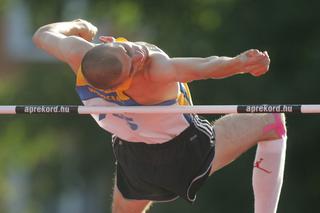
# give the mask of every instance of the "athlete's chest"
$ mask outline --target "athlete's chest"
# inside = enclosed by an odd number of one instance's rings
[[[161,103],[165,101],[170,100],[176,99],[176,98],[178,94],[178,84],[176,83],[164,85],[156,84],[157,85],[144,82],[142,82],[135,85],[133,85],[127,92],[126,90],[126,94],[138,103],[142,105],[153,105]]]

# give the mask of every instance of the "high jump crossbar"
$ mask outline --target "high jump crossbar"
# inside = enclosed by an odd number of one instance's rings
[[[3,106],[5,105],[0,106],[0,114],[107,114],[128,113],[151,114],[183,113],[206,114],[218,114],[241,113],[320,113],[320,104],[310,104],[306,105],[296,104],[260,104],[258,105],[205,105],[183,106],[175,106],[177,105],[169,106],[88,106],[66,105],[17,105],[15,106],[11,105]]]

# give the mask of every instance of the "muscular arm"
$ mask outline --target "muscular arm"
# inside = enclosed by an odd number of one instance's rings
[[[49,54],[66,63],[70,65],[73,71],[76,72],[80,65],[84,54],[95,45],[91,42],[97,31],[97,28],[88,22],[83,20],[76,20],[74,21],[66,22],[62,22],[50,24],[40,27],[35,33],[33,37],[33,41],[37,47],[42,49]]]
[[[183,82],[187,82],[196,80],[212,78],[216,79],[229,77],[237,74],[248,73],[258,77],[268,71],[270,61],[267,52],[261,52],[257,50],[249,50],[235,57],[223,57],[213,56],[205,58],[169,58],[168,56],[159,54],[153,58],[150,73],[151,79],[156,81],[171,82],[176,81]]]

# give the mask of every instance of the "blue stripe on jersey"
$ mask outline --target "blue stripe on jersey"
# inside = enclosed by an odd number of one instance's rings
[[[97,90],[94,90],[94,92],[92,92],[89,90],[89,86],[78,86],[77,85],[76,90],[80,97],[80,99],[84,101],[87,100],[94,98],[101,98],[109,102],[115,103],[121,106],[133,106],[140,105],[131,99],[130,98],[126,100],[120,100],[116,92],[105,93],[105,92]]]
[[[192,101],[189,99],[191,98],[188,94],[183,84],[184,83],[179,83],[179,86],[181,93],[184,95],[185,101],[186,99],[189,105],[192,105]]]
[[[155,106],[159,106],[157,105],[162,106],[167,106],[172,105],[176,103],[176,99],[171,99],[173,100],[168,100],[160,103],[158,104],[153,105]]]
[[[109,102],[114,103],[120,106],[138,106],[141,104],[139,104],[132,99],[130,98],[126,100],[120,100],[116,92],[105,93],[105,92],[94,89],[94,92],[90,91],[89,89],[90,87],[86,85],[87,86],[78,86],[77,85],[76,90],[79,95],[81,100],[85,101],[94,98],[101,98]],[[168,106],[176,104],[177,100],[176,99],[172,99],[159,103],[160,104],[155,104],[152,106]],[[179,87],[181,92],[183,93],[184,97],[191,106],[190,98],[187,93],[182,83],[179,83]],[[188,123],[191,124],[193,119],[191,114],[183,114]],[[99,120],[102,120],[106,118],[106,114],[100,114],[99,116]]]
[[[180,91],[183,95],[184,99],[187,101],[188,105],[192,105],[191,97],[188,94],[183,83],[179,83],[179,87]],[[191,124],[193,121],[193,115],[191,114],[183,114],[184,117],[189,124]]]
[[[186,119],[189,124],[191,124],[193,120],[193,118],[192,114],[183,114],[184,118]]]
[[[84,101],[87,100],[94,98],[101,98],[109,102],[115,103],[121,106],[137,106],[141,105],[130,98],[126,100],[120,100],[116,92],[113,92],[107,93],[97,90],[93,90],[96,92],[92,92],[89,90],[89,86],[78,86],[77,85],[76,90],[80,97],[80,99]],[[154,105],[154,106],[158,105],[163,106],[167,106],[172,105],[176,103],[176,99],[171,99]]]
[[[99,114],[99,121],[100,121],[106,118],[106,114]]]

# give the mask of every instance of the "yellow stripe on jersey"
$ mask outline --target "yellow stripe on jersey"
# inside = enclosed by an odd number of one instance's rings
[[[187,83],[183,83],[183,85],[186,91],[188,102],[191,104],[189,105],[193,105],[191,93]]]
[[[83,75],[82,71],[81,66],[80,66],[77,72],[76,83],[77,86],[86,86],[90,84],[88,83]]]
[[[179,83],[179,91],[177,99],[178,104],[181,105],[193,105],[192,100],[191,94],[188,86],[187,83]]]
[[[108,94],[112,93],[116,93],[117,95],[117,99],[121,101],[125,101],[131,99],[123,92],[129,88],[131,83],[132,79],[129,79],[127,80],[116,88],[114,89],[110,89],[106,90],[98,89],[93,86],[89,83],[87,82],[82,72],[81,67],[80,67],[77,72],[76,85],[78,87],[86,86],[89,87],[89,91],[90,91],[93,93],[98,94],[103,93],[103,97],[106,96],[104,99],[107,99]]]

